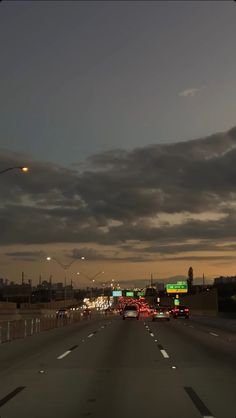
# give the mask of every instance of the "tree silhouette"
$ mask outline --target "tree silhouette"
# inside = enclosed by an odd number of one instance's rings
[[[193,284],[193,268],[191,267],[189,267],[188,273],[187,284],[188,282],[188,287],[190,290]]]

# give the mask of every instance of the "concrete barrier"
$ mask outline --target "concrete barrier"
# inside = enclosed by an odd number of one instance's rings
[[[0,313],[3,310],[12,310],[17,309],[17,304],[12,302],[7,302],[1,301],[0,304]]]

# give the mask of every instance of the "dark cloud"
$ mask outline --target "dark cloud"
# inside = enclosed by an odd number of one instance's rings
[[[166,256],[165,261],[182,261],[182,260],[190,262],[195,261],[218,261],[221,263],[222,260],[229,260],[227,261],[235,260],[235,257],[233,256],[226,256],[216,255],[214,256],[192,256],[174,257],[167,257]]]
[[[179,252],[200,251],[229,250],[234,247],[223,247],[224,240],[233,242],[236,232],[236,127],[227,132],[213,135],[206,138],[166,145],[153,145],[131,151],[115,150],[92,156],[85,162],[83,170],[69,169],[53,164],[30,161],[29,157],[3,152],[0,158],[0,169],[12,166],[26,165],[31,168],[28,174],[12,171],[0,176],[0,240],[1,244],[85,243],[89,244],[88,255],[90,259],[110,259],[123,260],[122,246],[126,245],[127,260],[136,261],[154,259],[160,255],[175,254]],[[92,248],[93,243],[116,246],[118,253],[115,258],[111,253],[96,252]],[[213,211],[225,215],[220,219],[196,219],[196,215]],[[182,214],[182,222],[172,223],[162,215]],[[135,243],[144,243],[144,249],[140,250]],[[199,240],[194,244],[189,244],[189,240]],[[76,257],[76,252],[72,253],[72,257]]]
[[[122,262],[126,261],[133,262],[142,262],[147,261],[147,257],[145,255],[143,256],[139,254],[135,255],[133,255],[129,254],[129,253],[122,257],[117,251],[108,251],[110,250],[104,251],[98,251],[92,248],[88,248],[84,247],[84,248],[77,249],[77,248],[73,249],[68,255],[69,257],[80,260],[83,255],[87,260],[92,261],[104,261],[102,260],[109,261]]]
[[[42,251],[19,251],[17,252],[8,252],[4,254],[9,257],[10,257],[15,260],[20,261],[37,261],[41,259],[45,259],[46,256],[44,252]]]

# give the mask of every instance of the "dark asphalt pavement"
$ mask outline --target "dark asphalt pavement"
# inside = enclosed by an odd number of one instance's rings
[[[27,338],[0,345],[0,418],[27,418],[78,418],[83,417],[100,418],[197,418],[201,417],[228,418],[236,418],[236,342],[235,333],[227,330],[220,330],[216,333],[207,325],[202,326],[191,320],[172,319],[168,322],[153,322],[148,318],[128,320],[123,321],[121,317],[110,316],[84,321],[67,327],[49,331]]]

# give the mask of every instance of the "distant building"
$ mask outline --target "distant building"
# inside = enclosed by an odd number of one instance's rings
[[[15,302],[29,302],[31,297],[31,285],[29,284],[17,284],[13,282],[9,282],[11,283],[3,287],[1,292],[3,300]]]
[[[236,276],[230,276],[224,277],[226,276],[221,276],[214,279],[214,285],[224,284],[235,283],[236,283]]]

